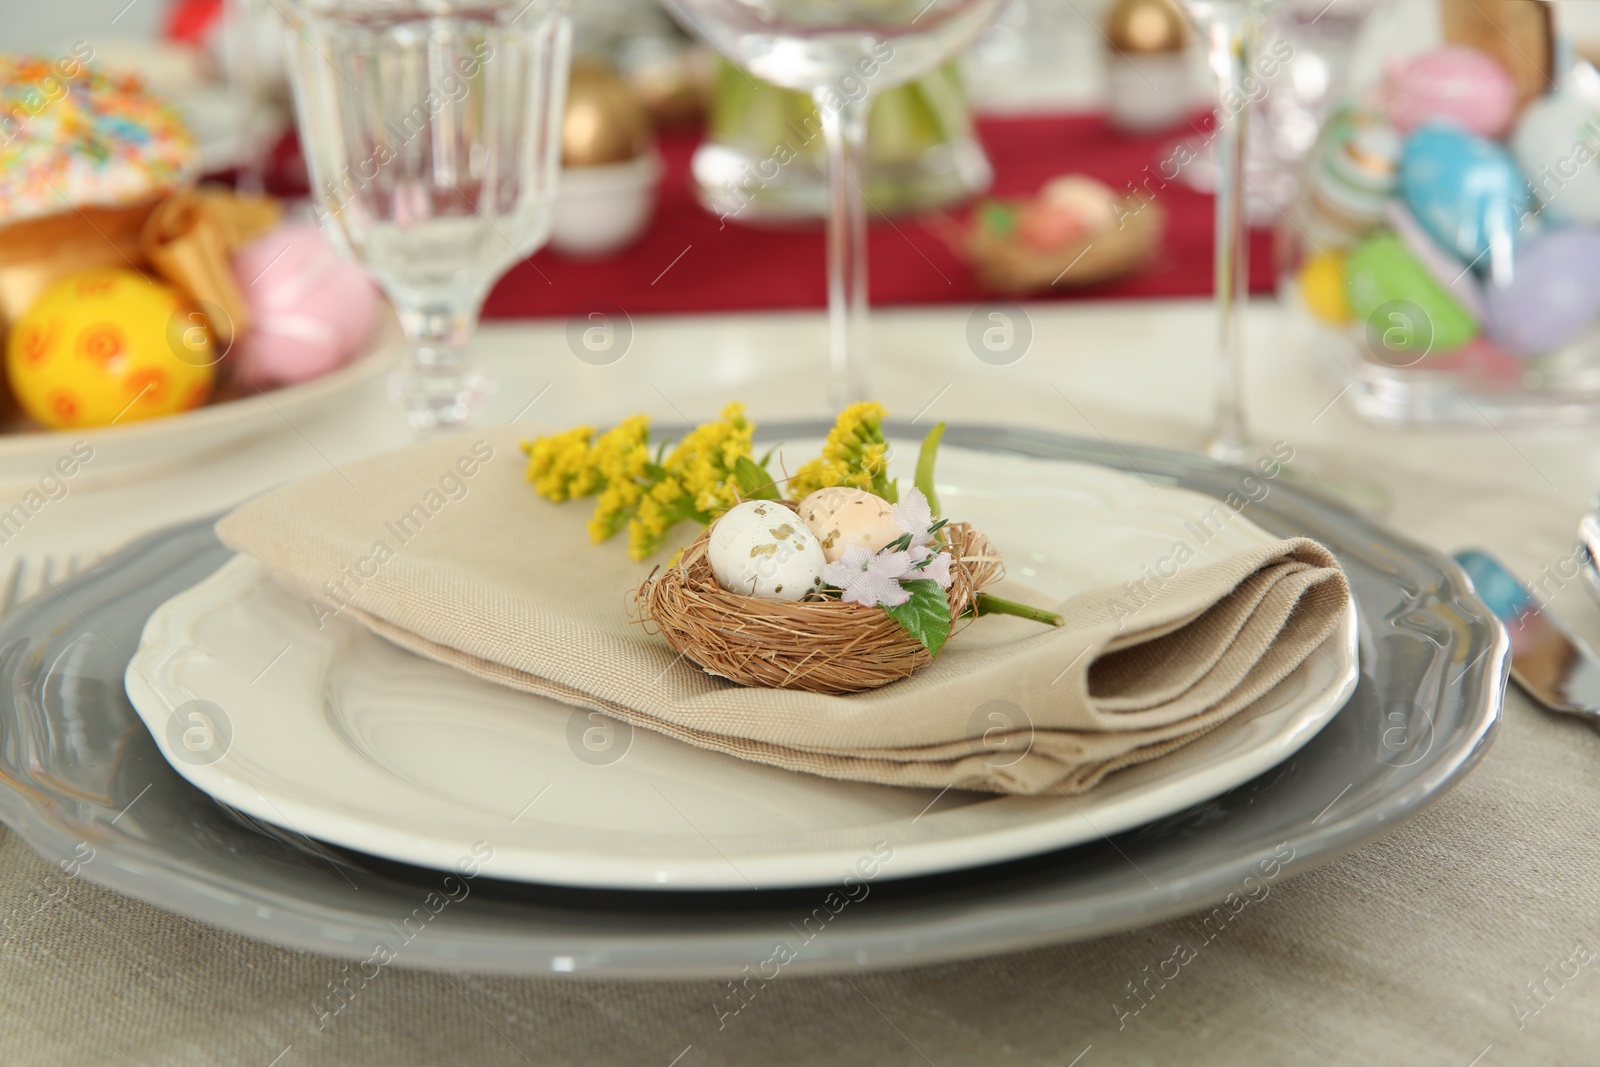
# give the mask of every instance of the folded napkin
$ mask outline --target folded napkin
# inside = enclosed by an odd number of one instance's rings
[[[436,439],[294,483],[256,498],[218,522],[219,537],[305,596],[309,620],[351,616],[400,646],[489,680],[603,713],[708,749],[796,771],[865,782],[1029,794],[1083,792],[1112,771],[1164,755],[1257,706],[1333,633],[1350,599],[1346,579],[1327,549],[1303,537],[1264,545],[1215,563],[1180,568],[1172,579],[1086,591],[1055,607],[1067,620],[1061,629],[995,615],[976,620],[951,639],[932,667],[881,689],[847,696],[746,688],[701,672],[630,614],[631,593],[660,561],[634,563],[619,542],[589,543],[584,502],[551,505],[526,485],[516,431],[503,427],[473,435]]]

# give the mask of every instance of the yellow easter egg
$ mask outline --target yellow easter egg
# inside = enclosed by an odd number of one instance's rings
[[[50,286],[12,328],[7,347],[6,369],[11,388],[20,405],[35,420],[55,429],[121,424],[175,413],[200,405],[209,395],[214,381],[216,356],[206,319],[178,291],[129,269],[100,269],[69,276]]]
[[[1304,264],[1299,274],[1299,285],[1303,300],[1318,318],[1336,325],[1345,325],[1356,317],[1349,301],[1341,254],[1321,253],[1315,255]]]

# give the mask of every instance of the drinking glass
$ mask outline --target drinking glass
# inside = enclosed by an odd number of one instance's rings
[[[871,95],[921,77],[962,51],[995,19],[1007,0],[662,0],[670,12],[738,68],[781,87],[809,93],[815,100],[827,156],[829,182],[827,253],[829,328],[829,401],[836,410],[865,395],[861,366],[866,310],[866,211],[864,171],[866,120]],[[772,161],[781,167],[785,160],[775,154]]]
[[[286,39],[301,139],[312,179],[314,205],[323,228],[350,257],[370,271],[394,304],[410,346],[410,355],[390,379],[390,396],[419,432],[467,424],[493,383],[465,351],[489,286],[506,268],[535,251],[548,237],[556,185],[571,33],[565,0],[292,0]]]
[[[1212,458],[1239,464],[1252,457],[1243,408],[1244,316],[1248,299],[1248,243],[1243,203],[1246,192],[1244,167],[1250,108],[1230,106],[1249,97],[1246,82],[1266,16],[1280,0],[1178,0],[1198,26],[1207,43],[1209,64],[1219,84],[1216,137],[1217,182],[1215,206],[1215,297],[1218,310],[1218,368],[1215,418],[1204,448]]]
[[[1300,171],[1321,126],[1335,103],[1347,96],[1349,76],[1355,63],[1357,46],[1372,17],[1386,14],[1392,0],[1284,0],[1264,28],[1265,56],[1272,64],[1252,72],[1267,83],[1267,93],[1251,102],[1251,131],[1245,159],[1246,189],[1243,207],[1249,224],[1257,226],[1275,226],[1298,193]],[[1184,142],[1193,159],[1183,170],[1182,179],[1188,186],[1209,195],[1216,189],[1216,161],[1211,138],[1198,136]],[[1275,71],[1274,77],[1263,76],[1263,70]]]

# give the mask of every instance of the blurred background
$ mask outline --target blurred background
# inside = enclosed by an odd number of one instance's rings
[[[1251,131],[1239,191],[1250,232],[1247,293],[1282,296],[1317,327],[1364,414],[1391,422],[1593,409],[1600,387],[1592,314],[1572,329],[1534,338],[1516,325],[1545,317],[1535,299],[1513,291],[1510,252],[1487,273],[1470,248],[1440,250],[1433,214],[1396,185],[1407,106],[1429,119],[1452,108],[1512,108],[1500,129],[1475,131],[1537,186],[1539,169],[1599,130],[1600,90],[1586,57],[1600,52],[1600,3],[1509,4],[1546,13],[1538,26],[1463,22],[1485,6],[1457,0],[1286,0],[1272,8],[1237,100],[1219,99],[1202,38],[1177,0],[1013,0],[957,58],[873,95],[866,125],[867,298],[873,307],[1010,300],[1204,298],[1213,294],[1217,130],[1248,108]],[[470,335],[474,318],[585,317],[601,304],[637,314],[821,308],[829,304],[821,222],[830,204],[824,138],[812,97],[764,82],[689,35],[657,0],[578,0],[572,11],[571,75],[560,125],[560,179],[545,228],[513,246],[505,271],[450,307],[396,297],[398,283],[362,251],[354,256],[398,306],[413,343]],[[121,123],[123,85],[171,106],[194,140],[192,155],[164,176],[117,170],[118,144],[144,146],[141,116],[85,139],[65,120],[8,127],[0,219],[0,322],[14,328],[72,257],[41,267],[39,247],[63,240],[106,241],[106,225],[81,225],[68,211],[206,183],[271,198],[272,211],[213,240],[224,266],[154,267],[195,304],[218,344],[210,379],[169,409],[312,379],[352,360],[374,327],[358,280],[323,286],[338,270],[300,243],[287,282],[265,299],[254,282],[286,245],[275,227],[317,225],[348,258],[354,244],[340,195],[318,185],[296,126],[283,28],[292,5],[266,0],[81,0],[72,4],[10,5],[1,17],[11,115],[52,66],[76,57],[118,81],[93,106]],[[1521,270],[1528,278],[1600,268],[1589,225],[1600,196],[1590,169],[1537,226],[1584,225],[1575,245]],[[446,382],[456,416],[415,377],[397,399],[420,428],[470,415],[475,380],[464,370]],[[10,373],[23,424],[82,425],[89,399],[62,396]],[[1401,305],[1410,341],[1391,345],[1390,305]],[[70,152],[74,166],[27,185]],[[76,234],[39,230],[64,215]],[[1447,398],[1451,390],[1469,393],[1470,414]],[[317,289],[346,294],[314,308]],[[315,333],[314,357],[295,349]],[[1406,246],[1392,255],[1374,235]]]

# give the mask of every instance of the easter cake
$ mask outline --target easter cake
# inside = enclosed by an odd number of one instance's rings
[[[48,59],[26,55],[0,54],[0,221],[11,222],[77,207],[131,205],[192,183],[199,173],[198,153],[191,134],[173,109],[146,91],[136,77],[110,75],[87,66],[87,55]]]

